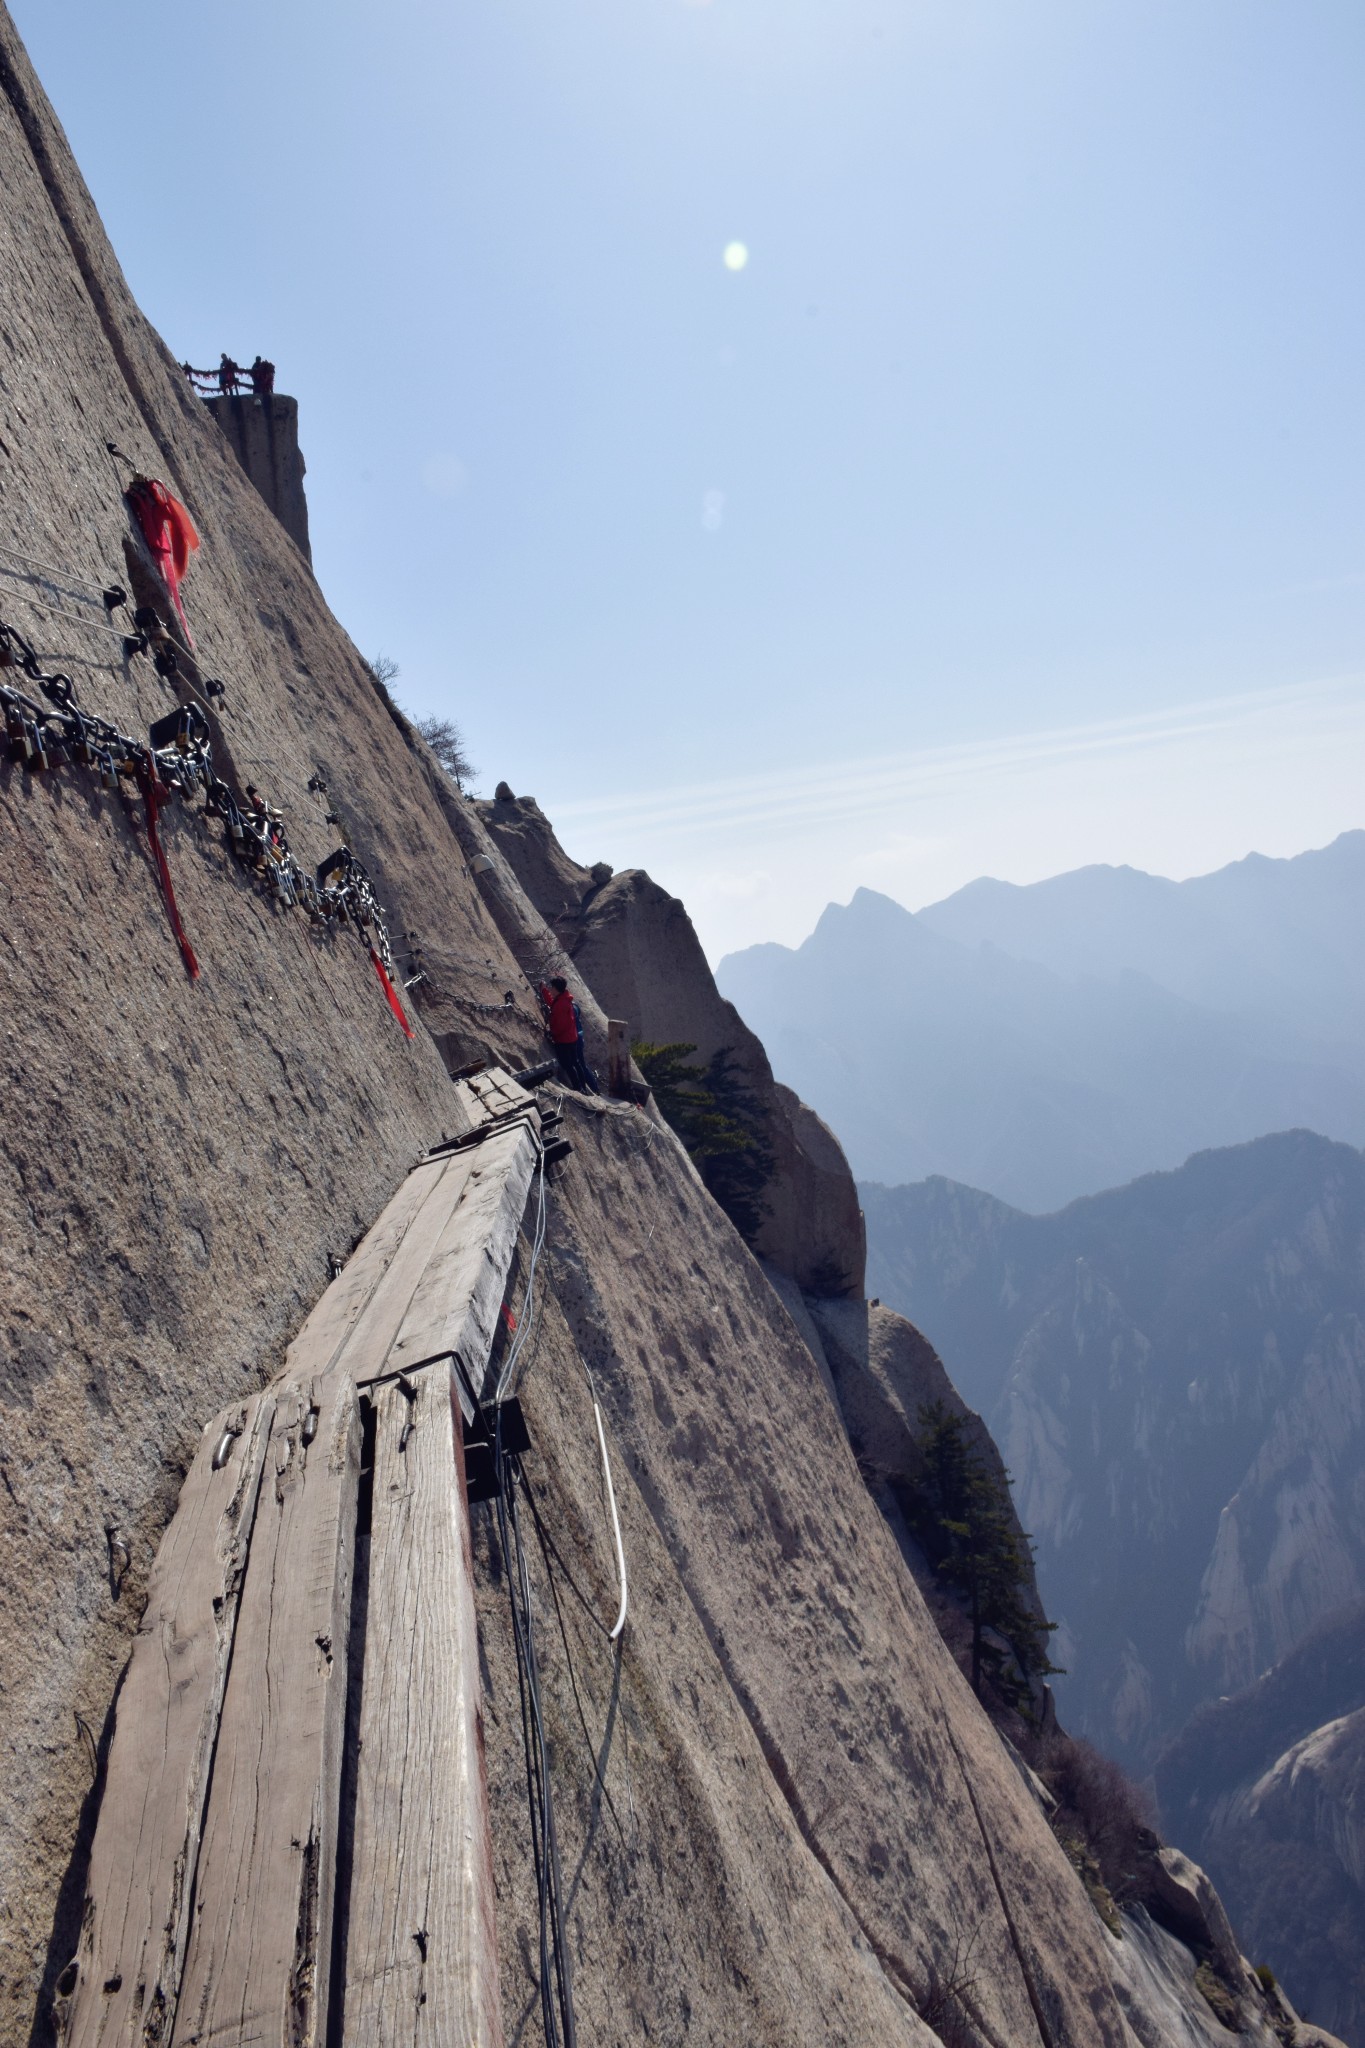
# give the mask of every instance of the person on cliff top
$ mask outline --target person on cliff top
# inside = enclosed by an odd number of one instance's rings
[[[227,354],[223,353],[220,358],[218,377],[220,393],[230,395],[235,392],[238,380],[241,374],[240,366]]]
[[[547,1031],[563,1078],[578,1092],[594,1092],[582,1053],[576,1007],[564,977],[553,977],[549,983],[541,985],[540,994],[547,1011]]]
[[[274,390],[275,365],[258,354],[251,365],[249,372],[253,394],[262,397],[272,395]]]

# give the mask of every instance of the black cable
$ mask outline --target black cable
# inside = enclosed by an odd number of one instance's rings
[[[518,1671],[529,1808],[539,1911],[541,2007],[547,2048],[577,2048],[571,1970],[563,1908],[563,1889],[535,1641],[529,1569],[516,1500],[520,1462],[502,1450],[501,1412],[497,1414],[494,1437],[498,1524],[507,1575]]]
[[[550,1781],[549,1762],[532,1628],[529,1568],[521,1534],[515,1487],[516,1464],[514,1460],[508,1498],[521,1575],[528,1654],[528,1687],[532,1703],[540,1760],[547,1894],[553,1933],[552,1949],[563,2030],[563,2048],[576,2048],[570,1967],[563,1910],[563,1886]]]

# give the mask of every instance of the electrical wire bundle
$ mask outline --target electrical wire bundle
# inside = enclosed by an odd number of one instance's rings
[[[104,790],[117,793],[129,782],[144,796],[149,839],[172,927],[191,978],[198,978],[198,964],[181,922],[157,823],[162,807],[174,796],[186,804],[202,791],[207,814],[223,818],[229,847],[238,860],[254,872],[283,907],[302,907],[312,924],[352,925],[366,946],[392,1010],[408,1037],[414,1035],[392,984],[393,956],[383,917],[366,870],[344,844],[308,874],[290,852],[281,817],[258,797],[244,805],[215,770],[208,722],[197,705],[186,703],[151,725],[147,742],[135,739],[103,719],[80,710],[70,676],[45,672],[33,647],[17,628],[0,618],[0,703],[10,759],[35,775],[68,763],[92,769]],[[18,672],[39,688],[44,703],[3,677],[3,671]]]

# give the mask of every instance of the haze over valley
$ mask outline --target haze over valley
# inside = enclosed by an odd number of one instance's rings
[[[827,910],[802,946],[758,945],[724,958],[716,981],[767,1046],[777,1074],[832,1124],[859,1177],[894,1184],[941,1174],[1038,1213],[1153,1170],[1178,1166],[1194,1151],[1301,1125],[1358,1146],[1365,1142],[1365,831],[1351,831],[1322,850],[1279,861],[1256,856],[1183,884],[1120,868],[1091,867],[1025,888],[983,879],[915,915],[868,889]]]

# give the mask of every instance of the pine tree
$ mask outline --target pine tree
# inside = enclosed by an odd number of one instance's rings
[[[695,1044],[679,1042],[662,1045],[636,1042],[631,1053],[654,1094],[662,1114],[681,1139],[698,1168],[704,1184],[748,1242],[753,1242],[768,1211],[763,1195],[776,1163],[764,1110],[736,1070],[730,1049],[720,1049],[705,1066],[688,1063]]]
[[[972,1626],[971,1683],[979,1699],[987,1675],[996,1692],[1020,1708],[1028,1707],[1031,1678],[1057,1670],[1048,1657],[1048,1637],[1056,1625],[1040,1620],[1031,1603],[1031,1550],[1016,1528],[1007,1480],[969,1439],[967,1421],[938,1400],[921,1409],[919,1417],[922,1478],[912,1512],[913,1527],[938,1578],[961,1596]],[[1012,1660],[990,1636],[1003,1637],[1013,1654]]]

